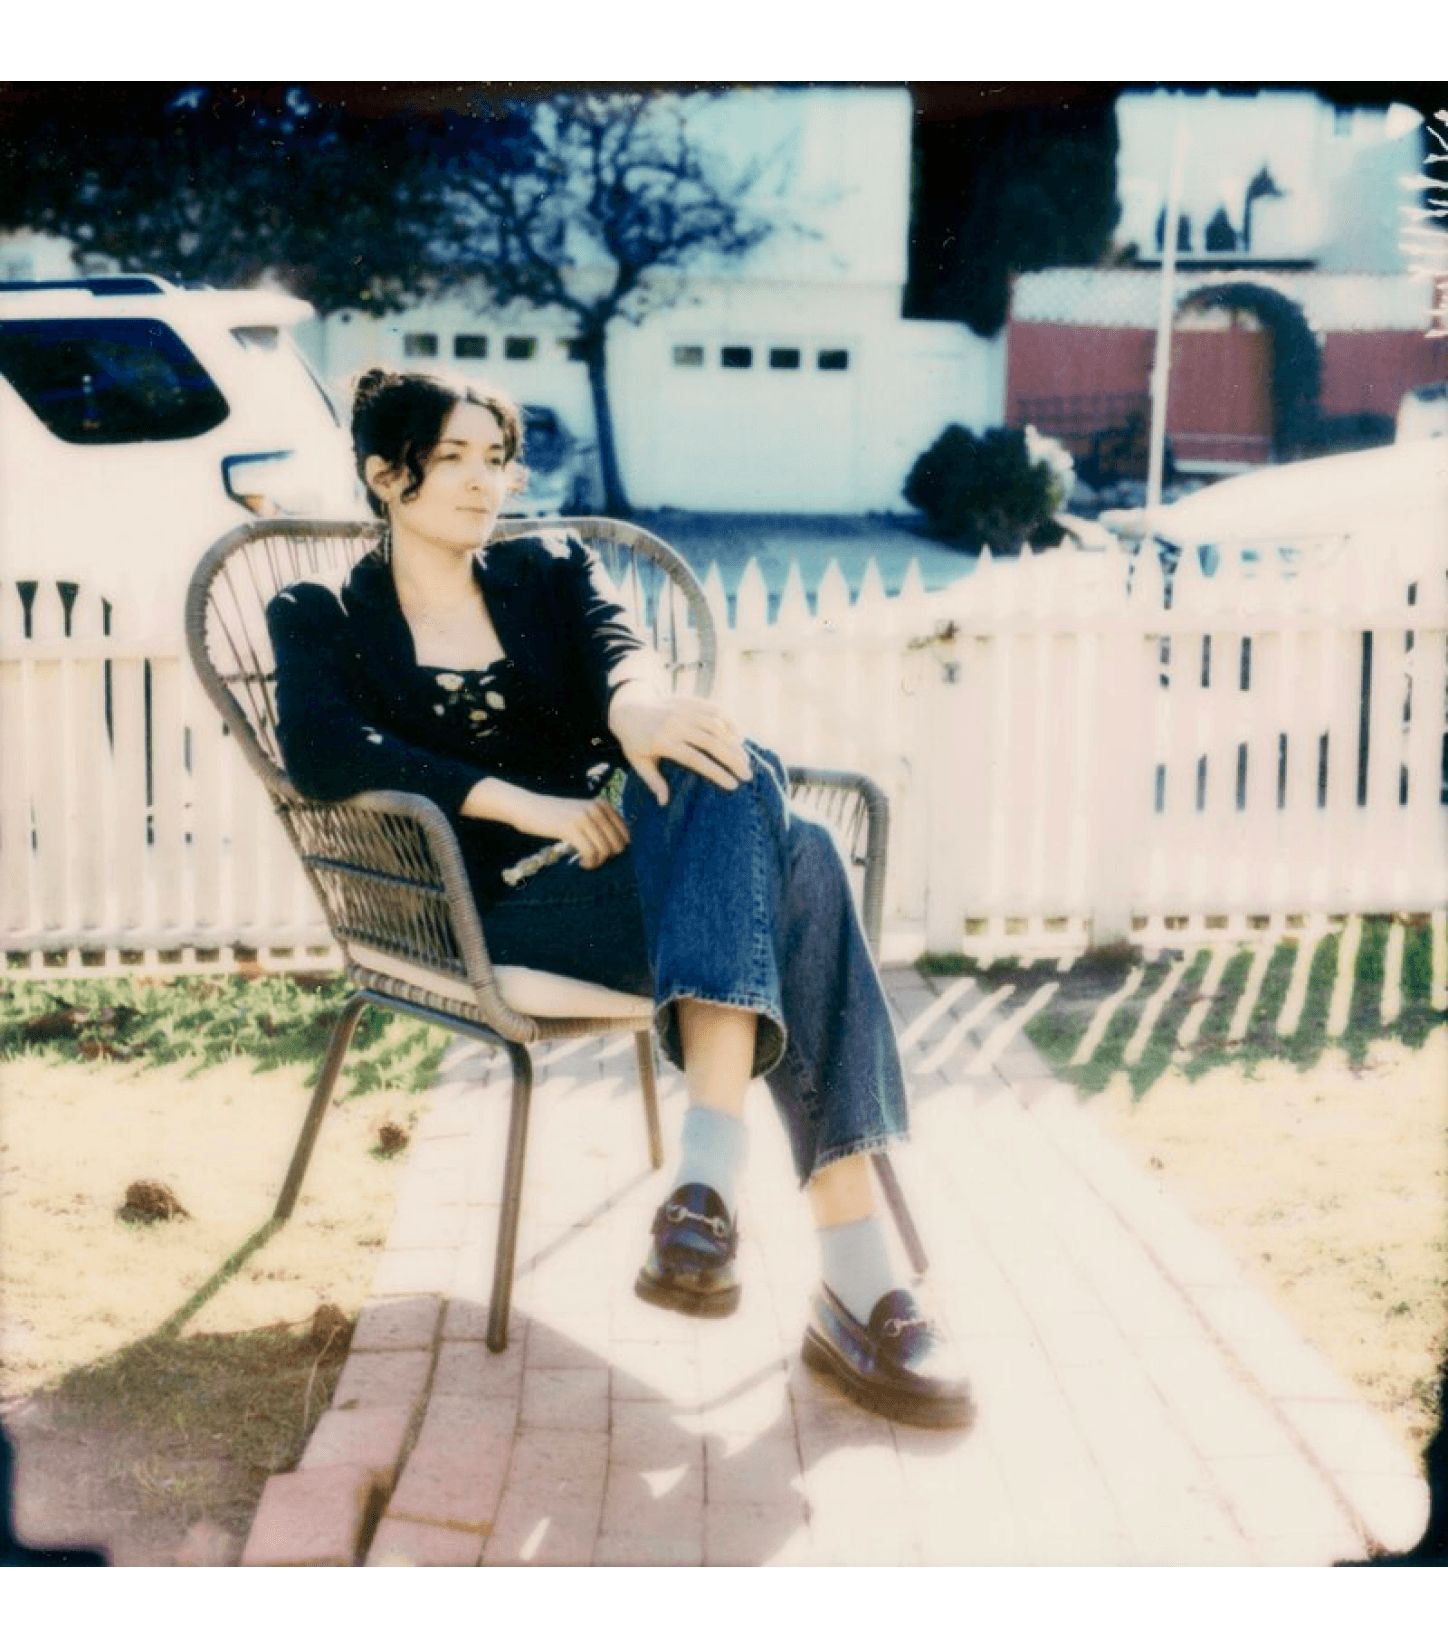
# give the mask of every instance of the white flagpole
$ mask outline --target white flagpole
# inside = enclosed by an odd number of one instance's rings
[[[1155,351],[1151,381],[1151,416],[1146,503],[1149,515],[1160,507],[1164,457],[1165,429],[1168,396],[1177,244],[1185,147],[1185,98],[1176,93],[1176,116],[1173,152],[1164,222],[1162,274]]]

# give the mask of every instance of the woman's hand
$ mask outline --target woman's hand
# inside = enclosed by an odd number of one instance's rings
[[[509,824],[518,831],[552,841],[562,841],[574,849],[583,868],[592,870],[624,850],[630,839],[627,825],[615,807],[603,798],[577,799],[536,793],[491,777],[479,782],[468,795],[461,809],[464,816],[489,819]]]
[[[666,697],[641,684],[628,683],[614,695],[609,712],[609,725],[630,765],[662,806],[668,802],[669,790],[658,763],[670,758],[730,791],[751,777],[750,761],[741,736],[731,719],[711,701],[689,696]]]

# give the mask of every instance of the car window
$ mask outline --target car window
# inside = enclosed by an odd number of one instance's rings
[[[331,396],[314,371],[306,357],[276,325],[244,325],[231,328],[230,335],[254,362],[279,375],[275,387],[278,393],[295,392],[296,376],[299,371],[315,391],[329,420],[340,428],[341,420]]]
[[[0,321],[0,371],[51,433],[72,444],[100,444],[189,439],[217,427],[230,413],[227,401],[195,356],[172,329],[153,318],[104,318]]]

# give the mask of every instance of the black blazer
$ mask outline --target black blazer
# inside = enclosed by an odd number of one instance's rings
[[[506,657],[495,683],[507,706],[484,731],[454,708],[458,673],[418,666],[410,629],[401,611],[389,566],[375,552],[363,558],[343,580],[310,579],[290,586],[271,600],[266,615],[277,666],[278,737],[288,775],[305,796],[334,801],[370,789],[394,789],[426,795],[453,817],[479,902],[485,906],[501,891],[500,871],[538,848],[539,841],[498,823],[460,818],[459,809],[475,782],[492,775],[542,793],[577,797],[595,793],[606,771],[623,758],[606,723],[611,696],[626,679],[664,680],[658,661],[633,629],[593,552],[573,534],[504,540],[475,555],[473,569]]]

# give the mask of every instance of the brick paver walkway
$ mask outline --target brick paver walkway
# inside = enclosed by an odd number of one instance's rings
[[[454,1048],[411,1149],[389,1242],[335,1394],[296,1471],[270,1480],[242,1560],[249,1564],[1312,1564],[1414,1545],[1426,1521],[1427,1495],[1417,1463],[1243,1275],[1225,1251],[1137,1171],[1020,1039],[1005,1041],[971,981],[933,981],[904,968],[887,974],[914,1091],[914,1142],[897,1158],[933,1261],[929,1293],[969,1352],[980,1414],[970,1431],[937,1435],[861,1413],[798,1363],[798,1346],[817,1248],[766,1091],[751,1092],[751,1159],[741,1213],[743,1305],[732,1319],[699,1322],[644,1305],[631,1290],[664,1177],[649,1173],[630,1038],[551,1046],[540,1053],[511,1342],[497,1357],[482,1342],[508,1094],[506,1061],[467,1043]],[[672,1071],[662,1084],[666,1140],[675,1137],[685,1099]]]

